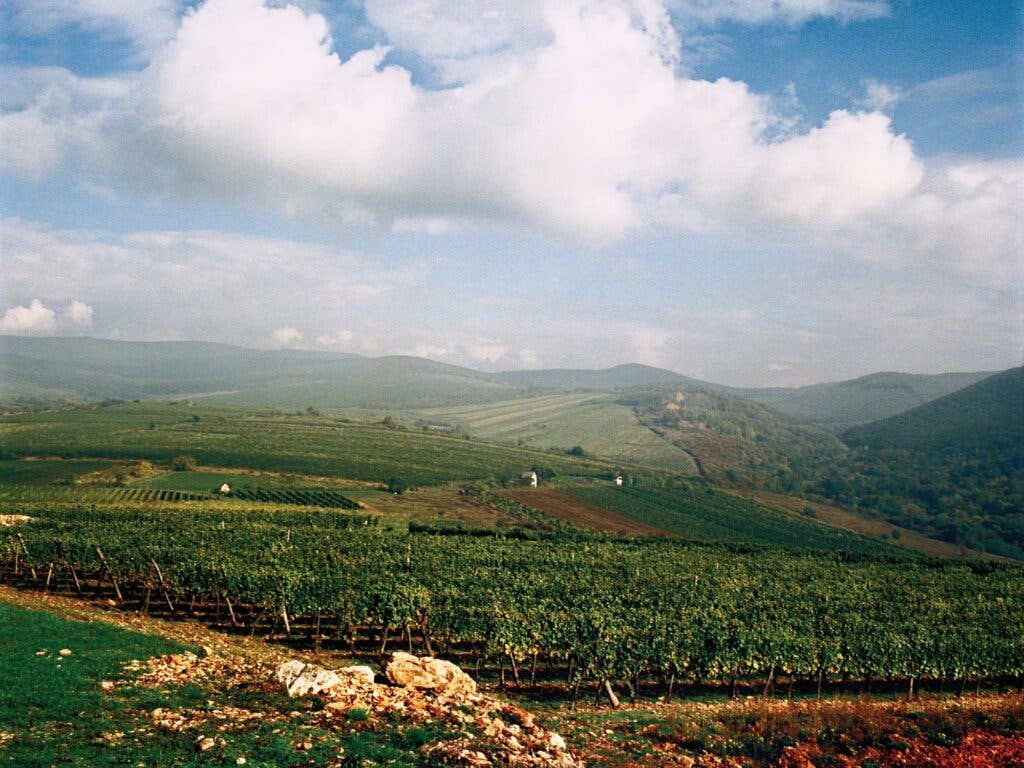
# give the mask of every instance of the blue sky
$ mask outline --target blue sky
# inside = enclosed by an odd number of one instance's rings
[[[265,5],[258,0],[209,0],[189,12],[174,1],[10,0],[0,9],[4,76],[0,196],[4,277],[0,283],[0,331],[16,333],[210,339],[256,346],[296,346],[373,354],[410,353],[481,368],[601,366],[637,360],[733,385],[790,385],[892,369],[927,371],[1004,368],[1021,361],[1021,4],[860,0],[667,0],[598,0],[440,3],[379,0]]]

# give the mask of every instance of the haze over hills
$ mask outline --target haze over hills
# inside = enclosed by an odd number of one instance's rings
[[[703,388],[756,401],[796,421],[838,429],[900,412],[985,378],[985,373],[918,374],[880,373],[848,381],[817,384],[798,388],[733,388],[688,377],[676,372],[639,364],[625,364],[602,370],[554,369],[490,373],[411,356],[365,357],[360,355],[297,349],[264,350],[200,341],[137,342],[76,337],[0,336],[0,401],[30,403],[186,396],[222,403],[290,408],[306,407],[419,409],[492,402],[548,392],[623,390],[636,387],[676,384]]]
[[[731,391],[735,394],[759,402],[795,420],[835,429],[885,418],[959,390],[990,376],[993,372],[959,372],[930,375],[892,372],[880,372],[849,380],[816,384],[803,387],[789,388],[741,389]]]

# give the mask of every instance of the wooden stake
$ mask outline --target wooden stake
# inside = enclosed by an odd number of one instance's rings
[[[28,563],[29,553],[23,535],[18,532],[17,537],[23,550],[25,557],[25,561],[27,565]],[[34,581],[38,579],[36,570],[30,564],[29,566],[30,572]]]
[[[71,574],[77,591],[81,593],[81,585],[75,569],[72,565],[68,564],[68,568]]]
[[[124,602],[122,594],[115,576],[100,548],[97,546],[95,550],[105,570],[109,576],[114,587],[119,604],[123,604]]]
[[[171,613],[174,614],[175,608],[169,595],[166,583],[162,575],[162,572],[159,566],[154,559],[151,559],[151,564],[155,571],[165,600]]]
[[[620,706],[620,702],[613,689],[609,680],[605,679],[603,683],[604,689],[613,708],[617,708]]]
[[[49,565],[44,590],[48,590],[50,586],[53,574],[54,568],[54,564],[51,562]]]
[[[287,612],[286,606],[282,606],[282,613],[281,613],[286,635],[291,636],[289,618]]]

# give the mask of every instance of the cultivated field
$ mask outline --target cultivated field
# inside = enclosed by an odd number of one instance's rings
[[[422,413],[426,418],[464,429],[472,436],[492,441],[546,448],[569,448],[579,445],[589,454],[624,464],[640,465],[686,475],[697,474],[697,467],[687,454],[640,423],[631,408],[617,403],[615,395],[589,393],[568,393],[525,398],[488,404],[427,410]]]

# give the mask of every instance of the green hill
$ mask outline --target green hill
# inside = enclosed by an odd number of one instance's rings
[[[1024,557],[1024,368],[1015,368],[992,376],[966,388],[896,416],[842,432],[842,440],[852,449],[842,462],[820,468],[819,480],[806,489],[867,513],[881,515],[892,522],[952,542],[1014,557]]]
[[[620,395],[618,402],[632,407],[641,423],[691,456],[702,476],[719,483],[787,492],[793,491],[806,467],[833,460],[847,449],[834,435],[812,426],[795,423],[764,406],[713,388],[694,385],[673,385],[635,389]]]
[[[690,475],[697,474],[698,470],[692,458],[685,452],[641,423],[632,408],[617,401],[617,395],[597,392],[571,392],[525,397],[499,402],[427,410],[420,413],[430,425],[443,426],[486,440],[542,448],[582,448],[588,455],[599,456],[624,464],[632,464]]]
[[[767,406],[791,419],[832,429],[839,429],[888,417],[939,398],[975,383],[988,376],[992,372],[946,373],[934,375],[882,372],[850,380],[817,384],[794,388],[735,389],[728,392]]]

